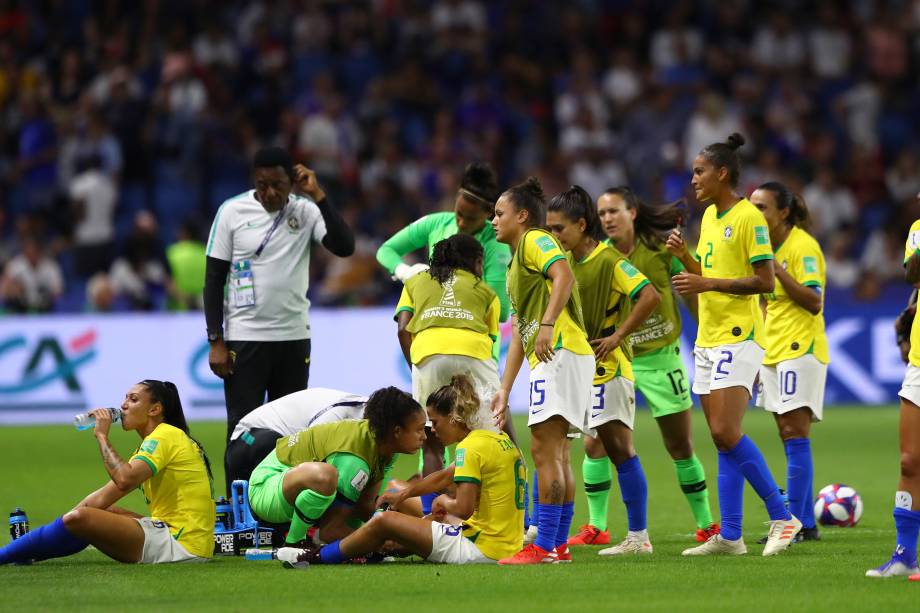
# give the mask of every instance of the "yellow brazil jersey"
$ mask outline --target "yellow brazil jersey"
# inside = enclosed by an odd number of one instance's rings
[[[484,555],[495,560],[514,555],[523,547],[523,539],[527,473],[520,451],[506,434],[477,429],[472,431],[456,446],[454,482],[458,484],[466,482],[477,483],[481,489],[478,503],[471,517],[464,522],[463,535],[473,541]]]
[[[634,299],[640,290],[650,283],[648,279],[615,249],[601,243],[585,258],[574,263],[573,269],[581,296],[586,328],[591,336],[599,338],[611,335],[630,310],[623,302]],[[604,383],[619,375],[634,380],[630,358],[619,346],[596,364],[594,384]],[[590,321],[596,317],[603,321]]]
[[[204,462],[202,450],[180,429],[162,422],[145,438],[131,459],[139,459],[147,463],[154,475],[142,484],[142,489],[150,510],[151,518],[167,524],[173,537],[191,554],[202,557],[212,557],[214,548],[213,536],[215,517],[215,505],[213,500],[212,487]]]
[[[519,333],[522,338],[530,367],[534,368],[539,362],[535,352],[527,348],[531,347],[539,329],[539,318],[543,316],[542,308],[532,309],[531,305],[547,303],[552,290],[552,280],[547,276],[547,272],[552,265],[559,260],[566,261],[565,255],[558,243],[552,235],[542,230],[530,230],[522,237],[521,243],[513,256],[508,278],[509,294],[512,304],[512,311],[518,318]],[[555,322],[553,330],[553,346],[554,350],[565,349],[580,355],[593,355],[593,350],[589,344],[585,330],[569,311],[573,306],[579,310],[578,316],[580,320],[580,300],[570,299],[569,303],[563,308]],[[517,283],[518,273],[521,269],[542,273],[545,293],[540,297],[521,290],[523,283]],[[577,291],[577,286],[573,291],[573,296]],[[537,309],[541,313],[532,313]],[[525,335],[529,340],[525,341]]]
[[[420,273],[404,285],[396,310],[396,318],[402,310],[413,313],[413,320],[427,317],[430,325],[422,324],[419,331],[414,334],[410,350],[410,358],[413,364],[418,364],[428,357],[439,354],[461,355],[483,360],[493,358],[493,346],[500,334],[499,327],[501,308],[500,298],[482,281],[465,271],[458,271],[456,284],[453,278],[443,287],[426,273]],[[491,300],[474,300],[468,287],[472,283],[479,284],[480,295],[486,289]],[[458,323],[466,319],[475,320],[480,326],[469,326]],[[487,335],[477,331],[473,327],[487,330]],[[431,295],[437,293],[437,298],[432,302]],[[422,313],[415,313],[421,307]]]
[[[823,311],[815,316],[795,302],[787,293],[781,282],[777,278],[774,292],[765,296],[767,303],[767,312],[765,326],[766,350],[763,364],[772,365],[810,353],[822,363],[828,364],[829,358]],[[803,229],[794,226],[785,241],[777,248],[775,254],[776,266],[781,267],[798,283],[823,293],[826,286],[825,260],[818,242]]]
[[[914,366],[920,367],[920,316],[915,316],[911,328],[910,342],[909,363]],[[916,253],[920,252],[920,218],[912,224],[906,243],[905,250],[904,264],[906,265],[909,259]]]
[[[695,255],[700,262],[703,278],[738,279],[753,276],[753,263],[774,258],[768,228],[763,214],[751,203],[744,198],[719,215],[715,205],[711,205],[706,209],[701,224],[699,243]],[[714,347],[751,340],[764,347],[762,312],[759,307],[759,295],[738,295],[720,292],[704,292],[699,295],[699,324],[696,344],[701,347]]]

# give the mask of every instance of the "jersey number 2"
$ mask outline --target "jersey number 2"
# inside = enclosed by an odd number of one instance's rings
[[[708,240],[707,244],[708,248],[706,253],[704,254],[703,263],[703,268],[713,268],[710,259],[713,254],[714,246],[712,242]]]

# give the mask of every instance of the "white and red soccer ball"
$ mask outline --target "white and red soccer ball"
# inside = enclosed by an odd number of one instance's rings
[[[820,491],[814,505],[814,513],[817,520],[821,525],[847,527],[856,525],[862,516],[863,510],[863,504],[861,498],[854,488],[843,484],[832,484],[824,487]]]

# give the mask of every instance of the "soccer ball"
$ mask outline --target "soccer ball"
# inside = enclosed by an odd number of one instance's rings
[[[862,516],[863,505],[861,498],[854,488],[841,484],[830,484],[821,489],[814,505],[814,513],[819,523],[825,526],[855,526]]]

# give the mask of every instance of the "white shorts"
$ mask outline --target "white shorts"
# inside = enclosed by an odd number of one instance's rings
[[[906,370],[902,386],[899,392],[899,396],[919,407],[920,407],[920,367],[909,364]]]
[[[773,413],[782,414],[805,407],[811,409],[813,421],[820,421],[823,417],[823,407],[827,367],[811,354],[806,354],[794,359],[780,362],[774,365],[762,365],[760,371],[760,391],[756,404]]]
[[[449,384],[453,375],[464,374],[470,378],[480,399],[479,428],[494,431],[498,431],[491,416],[491,400],[500,387],[500,381],[496,363],[492,359],[483,360],[461,355],[437,354],[425,358],[417,365],[412,365],[412,376],[413,396],[424,408],[430,395],[445,385]],[[426,425],[431,426],[429,421]]]
[[[148,564],[183,562],[205,562],[209,559],[191,554],[177,541],[171,535],[168,526],[163,522],[147,517],[136,519],[142,528],[145,534],[142,556],[139,563]]]
[[[596,437],[594,430],[599,426],[612,421],[620,421],[630,429],[634,430],[635,412],[635,398],[634,383],[625,377],[617,376],[607,382],[593,385],[588,407],[589,409],[587,427],[592,430],[588,434]]]
[[[764,349],[751,339],[742,342],[709,348],[694,346],[695,374],[692,390],[696,395],[707,395],[712,390],[723,389],[740,386],[745,388],[751,397],[753,393],[753,386],[764,356]]]
[[[555,416],[561,416],[576,430],[585,432],[588,427],[588,409],[595,367],[595,355],[580,355],[564,349],[556,350],[551,362],[540,362],[530,371],[530,399],[528,417],[528,426],[533,426]]]
[[[438,522],[431,522],[432,546],[431,554],[426,558],[428,562],[451,564],[486,564],[497,562],[483,555],[475,544],[470,540],[462,535],[462,527]]]

